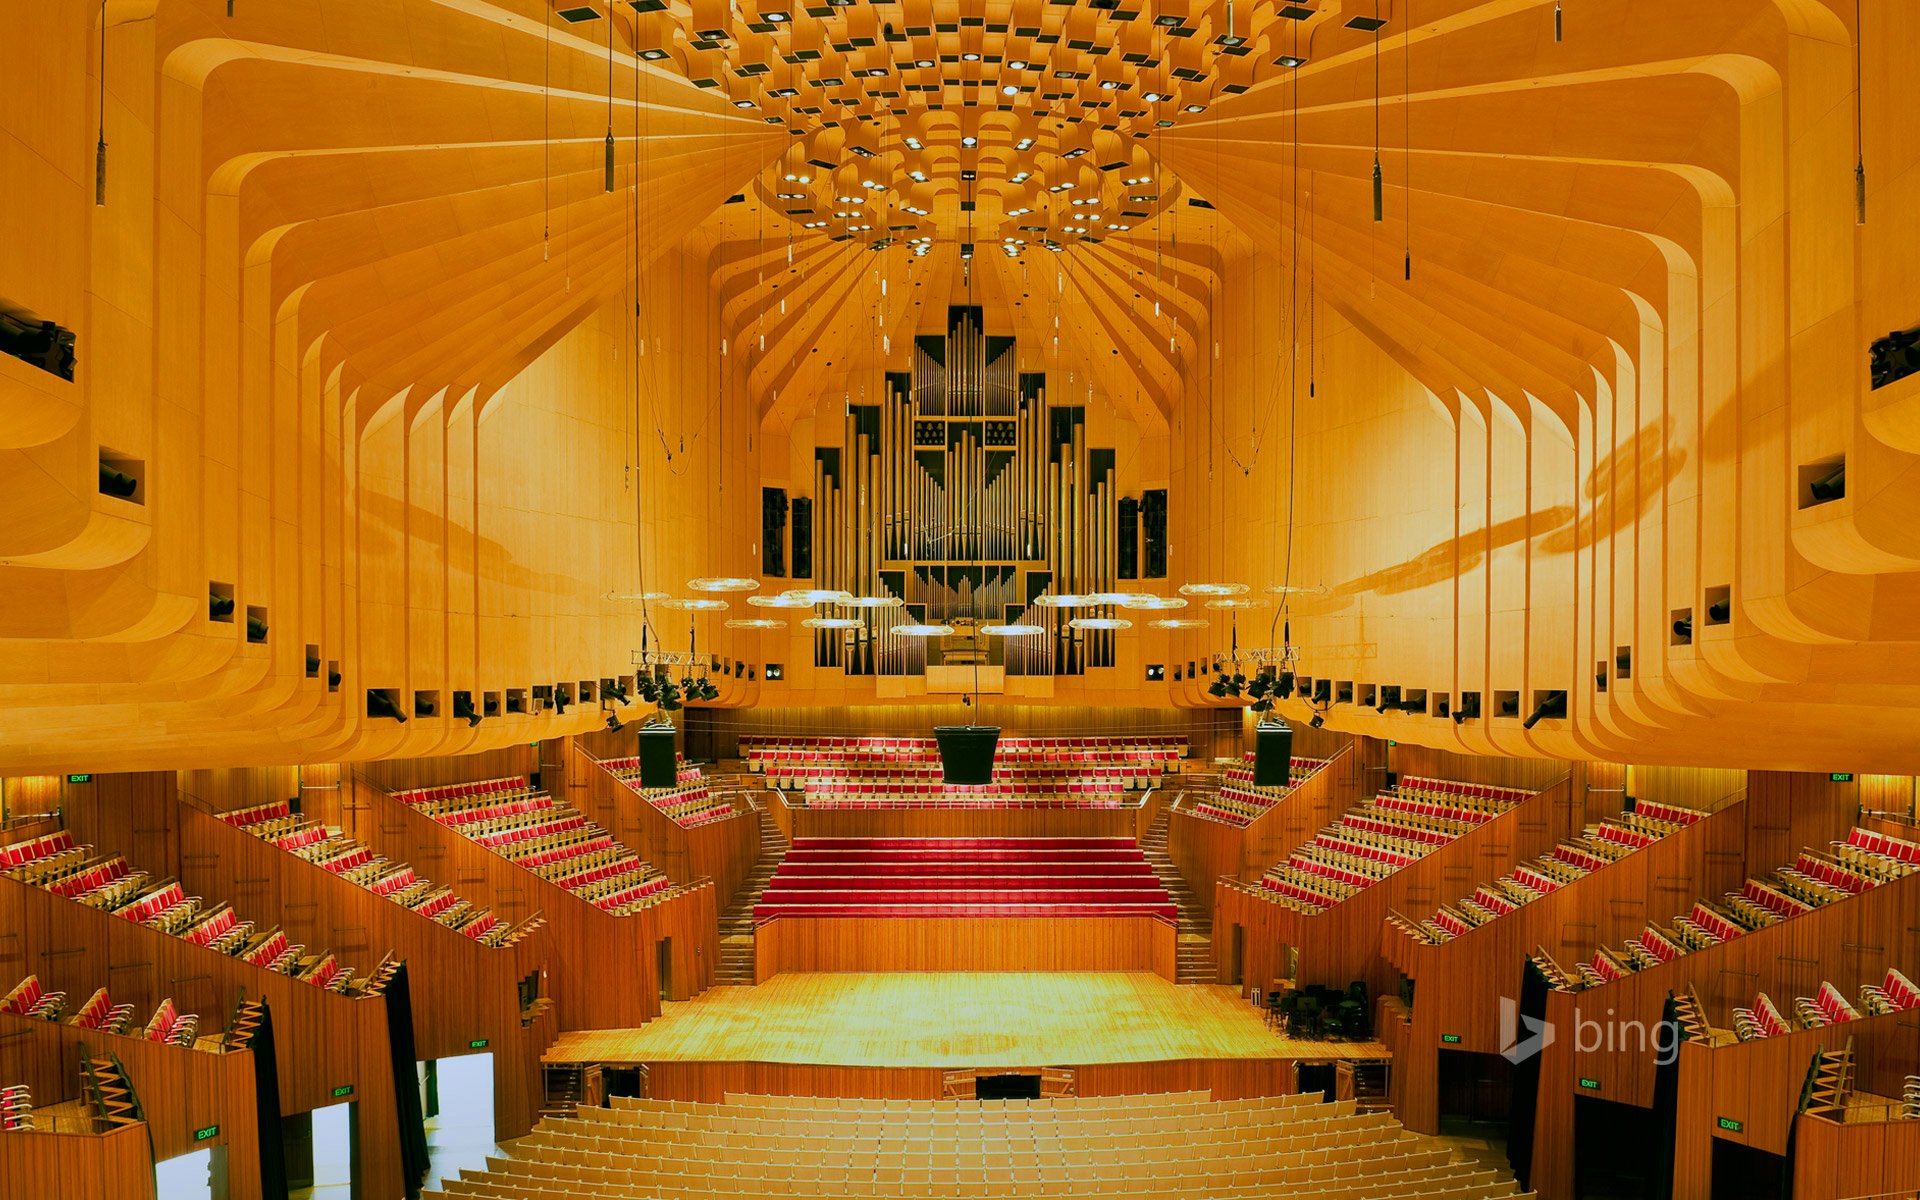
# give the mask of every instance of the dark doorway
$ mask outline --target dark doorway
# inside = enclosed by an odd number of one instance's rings
[[[1244,926],[1236,923],[1231,928],[1229,967],[1229,982],[1236,986],[1244,985],[1244,947],[1245,933]]]
[[[672,938],[665,938],[656,943],[656,969],[659,993],[659,998],[664,1001],[673,999],[672,976]]]
[[[1783,1183],[1786,1173],[1786,1159],[1779,1155],[1716,1137],[1712,1139],[1712,1176],[1711,1193],[1715,1200],[1727,1198],[1769,1197],[1783,1195]]]
[[[977,1100],[1040,1099],[1042,1077],[1037,1074],[1024,1074],[979,1075],[975,1081],[975,1095]]]
[[[1311,1063],[1303,1062],[1296,1065],[1297,1091],[1302,1094],[1312,1093],[1321,1095],[1329,1102],[1336,1100],[1337,1073],[1333,1063]]]

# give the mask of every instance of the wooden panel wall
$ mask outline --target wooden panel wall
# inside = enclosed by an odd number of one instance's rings
[[[1792,1200],[1854,1200],[1859,1197],[1903,1196],[1920,1190],[1920,1122],[1908,1121],[1843,1124],[1816,1115],[1799,1116]]]
[[[719,906],[724,909],[760,858],[760,822],[750,811],[740,810],[733,815],[690,828],[680,826],[576,746],[568,748],[570,801],[678,883],[686,885],[705,878],[713,881]]]
[[[894,1099],[944,1099],[944,1068],[870,1067],[752,1062],[669,1062],[648,1063],[652,1098],[717,1103],[728,1093]],[[1110,1096],[1210,1090],[1216,1100],[1291,1094],[1295,1089],[1295,1060],[1284,1058],[1263,1059],[1187,1060],[1093,1064],[1066,1067],[1074,1073],[1078,1096]]]
[[[133,1125],[100,1135],[41,1132],[10,1134],[0,1138],[0,1191],[9,1196],[33,1197],[37,1200],[166,1200],[156,1196],[153,1163],[145,1126]],[[236,1178],[230,1200],[243,1200],[244,1195]]]
[[[1235,886],[1217,884],[1213,928],[1215,963],[1221,980],[1229,978],[1234,928],[1243,928],[1242,989],[1269,988],[1272,982],[1287,977],[1287,949],[1298,948],[1300,985],[1323,984],[1344,988],[1352,980],[1366,980],[1372,996],[1387,991],[1390,973],[1379,952],[1380,929],[1388,911],[1427,911],[1442,900],[1472,892],[1473,881],[1498,876],[1517,862],[1542,852],[1555,841],[1554,818],[1567,805],[1570,783],[1566,778],[1329,911],[1312,915],[1300,913]]]
[[[1448,1048],[1495,1055],[1504,1049],[1499,1026],[1501,997],[1517,998],[1528,953],[1543,946],[1565,966],[1587,958],[1601,945],[1615,946],[1644,930],[1648,919],[1664,920],[1687,909],[1695,898],[1720,895],[1745,879],[1745,807],[1737,803],[1614,864],[1598,870],[1507,915],[1438,946],[1419,943],[1390,926],[1381,927],[1382,955],[1394,968],[1415,981],[1411,1016],[1395,1050],[1390,1092],[1400,1120],[1416,1132],[1438,1133],[1439,1054],[1442,1036],[1458,1037]],[[1384,1032],[1401,1024],[1404,1010],[1383,1000],[1377,1023]],[[1403,913],[1415,921],[1431,915],[1431,907]]]
[[[1211,712],[1123,706],[1136,699],[1124,689],[1107,698],[1106,706],[1089,706],[1083,693],[1054,706],[1043,703],[988,703],[978,711],[941,698],[921,703],[873,700],[870,682],[856,679],[848,687],[847,705],[794,706],[786,704],[778,693],[785,685],[777,683],[762,685],[763,707],[737,711],[688,710],[688,728],[700,727],[699,745],[711,747],[716,758],[738,758],[738,741],[742,735],[837,736],[883,735],[931,737],[934,725],[1000,723],[1004,736],[1117,736],[1131,733],[1188,737],[1190,749],[1197,752],[1213,744],[1209,736]]]
[[[1152,917],[838,918],[783,917],[755,927],[756,982],[762,982],[783,971],[820,972],[871,971],[1151,971],[1171,981],[1176,978],[1174,926]]]

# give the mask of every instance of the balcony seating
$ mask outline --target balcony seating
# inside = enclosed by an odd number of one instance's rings
[[[1803,850],[1792,865],[1745,881],[1738,891],[1727,893],[1716,901],[1697,900],[1686,914],[1674,917],[1667,929],[1652,923],[1609,960],[1627,971],[1638,971],[1858,895],[1920,868],[1920,845],[1857,828],[1828,851]],[[1612,981],[1605,971],[1588,964],[1579,969],[1580,981],[1588,988]]]
[[[1215,793],[1196,796],[1185,810],[1203,818],[1238,827],[1245,827],[1328,764],[1326,760],[1294,756],[1290,762],[1290,781],[1286,787],[1257,787],[1253,785],[1254,765],[1251,758],[1239,760],[1225,770],[1221,787]]]
[[[737,811],[729,800],[713,792],[703,779],[697,766],[683,764],[678,771],[676,785],[671,788],[644,789],[638,786],[640,766],[638,757],[602,761],[600,765],[662,813],[684,828],[693,828],[737,815]]]
[[[509,947],[539,926],[534,920],[512,926],[454,893],[417,876],[409,865],[394,863],[365,845],[311,819],[292,813],[284,800],[222,812],[219,819],[424,917],[491,947]]]
[[[67,1022],[74,1027],[112,1033],[125,1033],[134,1011],[131,1004],[113,1005],[106,988],[102,987],[95,990],[89,998]]]
[[[1263,896],[1308,914],[1327,910],[1407,867],[1496,816],[1531,793],[1493,786],[1412,778],[1345,813],[1281,863],[1267,871],[1260,882]]]
[[[178,1013],[172,1001],[169,997],[163,1000],[144,1028],[142,1035],[146,1040],[191,1048],[197,1037],[198,1015]]]
[[[1475,1200],[1516,1196],[1515,1186],[1437,1143],[1408,1134],[1387,1114],[1359,1114],[1350,1100],[1328,1103],[1313,1095],[1215,1101],[1200,1093],[998,1101],[829,1100],[778,1096],[730,1096],[723,1105],[615,1098],[607,1108],[583,1107],[570,1117],[548,1117],[505,1158],[489,1157],[486,1171],[465,1170],[424,1196],[524,1200],[593,1198],[691,1200],[767,1195],[817,1197],[1084,1196],[1155,1200],[1205,1196],[1219,1200],[1266,1200],[1274,1196],[1344,1200]]]
[[[1860,1008],[1872,1016],[1920,1008],[1920,990],[1900,970],[1889,968],[1885,978],[1879,985],[1862,985]]]
[[[1038,738],[1004,736],[997,745],[992,783],[983,787],[949,788],[943,784],[937,745],[932,738],[850,737],[793,738],[742,737],[740,750],[751,770],[764,772],[770,786],[804,793],[808,806],[821,808],[908,807],[1120,807],[1125,792],[1150,787],[1185,753],[1185,738],[1139,737]]]
[[[0,861],[17,862],[6,874],[55,894],[135,923],[335,992],[362,995],[379,993],[392,969],[356,982],[350,971],[327,967],[328,956],[304,954],[304,947],[289,947],[277,929],[261,932],[223,905],[210,906],[200,898],[187,895],[178,880],[155,881],[117,856],[94,857],[91,848],[75,844],[67,830],[0,848]]]
[[[1736,1036],[1742,1041],[1746,1041],[1783,1035],[1792,1031],[1792,1025],[1782,1016],[1772,1000],[1763,993],[1758,993],[1751,1008],[1736,1008],[1733,1013]]]
[[[667,877],[616,840],[610,833],[574,808],[558,803],[544,791],[534,791],[525,779],[500,779],[393,793],[394,798],[487,849],[606,912],[622,916],[666,899],[674,886]]]
[[[783,917],[1119,916],[1148,915],[1172,922],[1178,916],[1175,904],[1131,838],[797,838],[755,907],[756,924]]]
[[[37,977],[29,975],[12,989],[0,1003],[0,1012],[54,1021],[58,1021],[63,1013],[67,995],[64,991],[47,991],[43,989]]]
[[[0,1132],[33,1131],[35,1125],[29,1088],[23,1084],[0,1086]]]
[[[1632,811],[1605,819],[1540,857],[1522,865],[1453,905],[1440,907],[1429,919],[1415,923],[1396,919],[1393,923],[1408,935],[1431,944],[1439,945],[1537,900],[1543,896],[1697,822],[1707,814],[1677,806],[1652,802],[1639,802]],[[1651,928],[1643,938],[1625,948],[1662,962],[1678,951],[1663,933]]]

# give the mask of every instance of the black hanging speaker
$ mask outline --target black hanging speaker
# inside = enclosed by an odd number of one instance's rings
[[[677,784],[675,729],[672,725],[651,725],[640,728],[637,739],[640,770],[640,785],[643,789],[672,788]]]
[[[993,760],[1001,727],[969,726],[936,727],[934,731],[942,760],[943,782],[950,785],[985,785],[992,782]]]
[[[1290,785],[1293,730],[1285,722],[1276,720],[1260,722],[1255,729],[1254,782],[1257,787],[1284,787]]]

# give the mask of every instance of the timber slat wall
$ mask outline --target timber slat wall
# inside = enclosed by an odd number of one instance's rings
[[[1542,945],[1564,965],[1589,958],[1600,945],[1616,946],[1644,929],[1649,919],[1664,921],[1689,907],[1694,899],[1735,889],[1746,875],[1744,848],[1746,806],[1738,802],[1631,855],[1560,888],[1507,915],[1437,946],[1420,943],[1389,924],[1381,926],[1382,955],[1391,966],[1416,981],[1410,1027],[1398,1032],[1399,1018],[1379,1013],[1378,1026],[1397,1035],[1390,1094],[1401,1122],[1416,1132],[1437,1133],[1440,1036],[1459,1037],[1447,1048],[1494,1055],[1504,1049],[1499,1024],[1499,998],[1517,997],[1528,953]],[[1432,906],[1402,912],[1415,921],[1431,915]],[[1472,893],[1471,885],[1447,902]]]
[[[1920,1122],[1907,1120],[1843,1125],[1822,1117],[1805,1114],[1798,1116],[1793,1200],[1851,1200],[1858,1197],[1906,1195],[1920,1190]]]
[[[559,1029],[635,1027],[659,1015],[660,991],[656,967],[656,945],[661,938],[672,939],[671,999],[686,999],[710,986],[719,948],[715,889],[710,883],[685,889],[631,916],[615,917],[396,800],[380,788],[361,781],[354,787],[356,826],[347,830],[389,857],[414,863],[419,871],[513,923],[539,912],[548,923],[538,936],[539,967],[547,978],[542,992],[554,999]]]
[[[650,1096],[655,1099],[720,1103],[727,1093],[889,1099],[945,1099],[945,1067],[877,1067],[825,1064],[797,1064],[751,1061],[709,1062],[662,1061],[649,1064]],[[1295,1060],[1286,1057],[1261,1059],[1194,1059],[1088,1064],[1065,1067],[1075,1075],[1075,1094],[1086,1096],[1132,1095],[1211,1090],[1216,1100],[1292,1094],[1295,1090]]]
[[[47,1200],[166,1200],[155,1196],[155,1175],[145,1127],[133,1124],[99,1135],[41,1132],[0,1134],[0,1195]],[[242,1200],[237,1180],[230,1180],[231,1200]]]
[[[755,932],[756,982],[763,982],[784,971],[817,972],[876,971],[1151,971],[1171,981],[1176,978],[1175,926],[1151,916],[1053,918],[1033,917],[818,918],[785,916],[759,925]]]
[[[1305,914],[1236,886],[1216,884],[1213,941],[1217,978],[1230,982],[1233,931],[1242,928],[1242,988],[1265,988],[1286,976],[1287,947],[1299,950],[1298,985],[1323,984],[1343,988],[1353,980],[1366,980],[1372,996],[1386,992],[1388,971],[1380,955],[1380,929],[1389,910],[1405,912],[1434,907],[1440,900],[1470,893],[1475,880],[1496,877],[1517,862],[1545,851],[1556,839],[1554,814],[1566,806],[1570,781],[1565,778],[1328,911]]]
[[[750,812],[736,811],[735,815],[686,829],[608,771],[578,744],[569,748],[568,790],[571,802],[679,884],[686,885],[704,878],[713,880],[720,906],[727,905],[760,857],[760,825]]]

